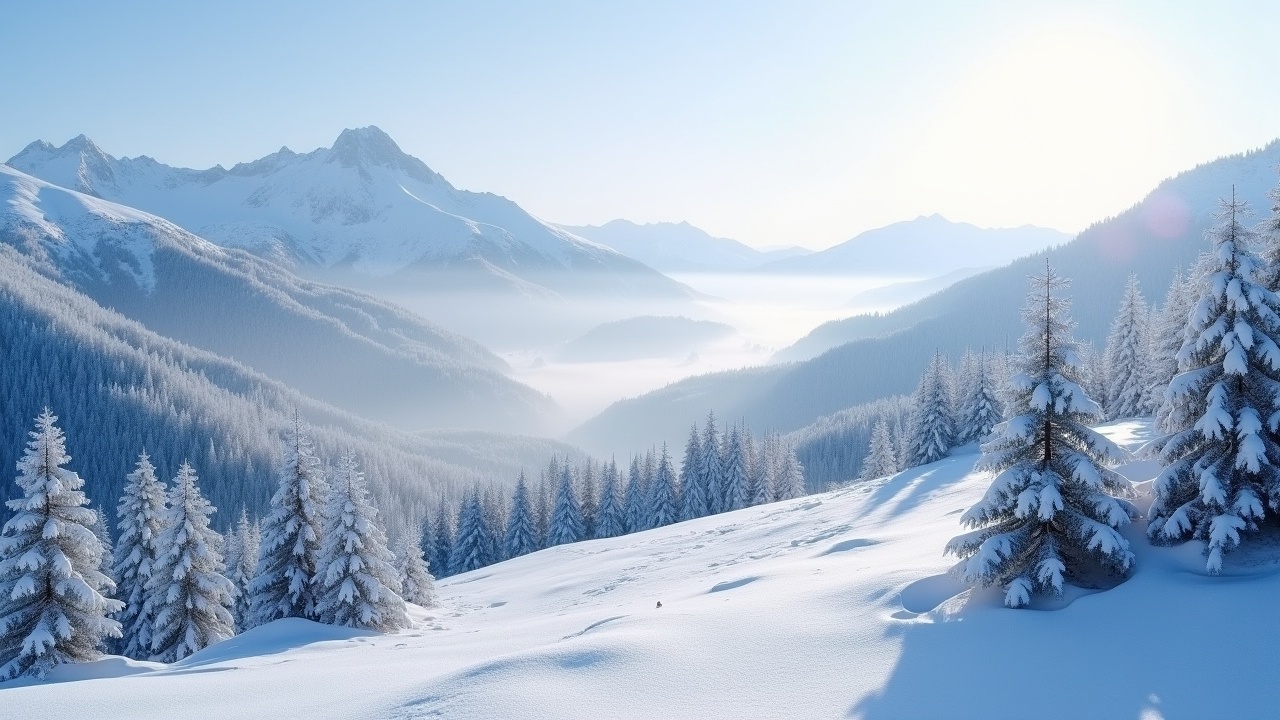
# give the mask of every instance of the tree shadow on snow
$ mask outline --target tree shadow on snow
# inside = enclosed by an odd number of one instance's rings
[[[957,457],[950,457],[928,465],[907,469],[887,478],[872,491],[861,513],[864,517],[892,503],[892,507],[888,511],[889,517],[896,517],[915,508],[932,493],[961,481],[972,472],[976,455],[966,455]]]

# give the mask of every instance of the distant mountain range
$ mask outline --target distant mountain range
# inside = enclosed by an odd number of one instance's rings
[[[1271,211],[1265,193],[1278,184],[1279,139],[1261,149],[1204,164],[1163,182],[1135,207],[1086,229],[1076,239],[997,269],[966,278],[929,297],[889,313],[857,316],[822,326],[798,344],[805,361],[698,376],[613,405],[568,436],[596,453],[628,448],[635,438],[679,443],[689,426],[713,408],[722,417],[745,418],[751,425],[791,431],[856,404],[912,391],[934,351],[957,357],[967,348],[1013,348],[1022,332],[1020,313],[1027,290],[1027,277],[1043,270],[1046,260],[1072,283],[1068,290],[1078,338],[1102,346],[1129,274],[1136,273],[1148,301],[1161,301],[1176,269],[1188,267],[1208,246],[1203,235],[1211,224],[1220,198],[1234,195],[1248,202],[1260,218]]]
[[[617,297],[689,298],[692,292],[638,261],[538,220],[511,201],[497,195],[459,190],[421,161],[404,153],[387,134],[375,127],[344,130],[331,146],[300,155],[286,148],[252,162],[200,170],[171,167],[148,157],[114,158],[82,135],[58,147],[42,141],[33,142],[7,162],[10,166],[47,182],[158,215],[197,235],[225,247],[242,248],[313,278],[384,289],[391,286],[438,291],[500,290],[529,298],[594,294]]]
[[[714,237],[687,222],[639,224],[619,218],[601,226],[558,226],[564,230],[615,250],[663,272],[740,272],[754,269],[773,261],[810,254],[812,250],[796,247],[767,251],[759,251],[733,239]]]

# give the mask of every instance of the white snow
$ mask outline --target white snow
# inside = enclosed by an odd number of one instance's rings
[[[1205,574],[1201,542],[1163,549],[1148,545],[1141,521],[1123,530],[1137,555],[1135,575],[1116,588],[1101,593],[1067,586],[1063,599],[1032,599],[1030,610],[1005,610],[1002,590],[969,593],[945,572],[954,560],[941,554],[946,541],[960,530],[959,517],[990,485],[990,476],[971,472],[977,455],[960,455],[891,477],[827,493],[672,525],[632,536],[557,547],[439,582],[441,609],[414,611],[416,628],[386,636],[292,620],[279,621],[216,645],[172,666],[109,660],[57,670],[46,684],[0,684],[0,709],[38,708],[48,717],[143,718],[190,714],[204,717],[445,718],[1105,718],[1216,717],[1228,692],[1234,717],[1270,716],[1280,669],[1268,656],[1279,623],[1272,607],[1280,587],[1275,539],[1256,538],[1226,556],[1221,578]],[[1131,421],[1102,426],[1104,434],[1130,449],[1149,438],[1145,424]],[[1149,480],[1158,468],[1146,461],[1120,468],[1133,480]]]

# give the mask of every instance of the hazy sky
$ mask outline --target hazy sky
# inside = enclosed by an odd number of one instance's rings
[[[1219,156],[1258,147],[1280,135],[1280,3],[1272,2],[830,2],[614,2],[358,2],[0,2],[0,157],[7,157],[39,137],[59,144],[82,131],[115,156],[147,154],[170,164],[199,167],[251,160],[286,145],[301,152],[330,144],[342,128],[375,124],[459,187],[502,193],[545,220],[594,225],[619,216],[642,222],[680,220],[756,245],[829,246],[871,227],[935,212],[988,227],[1035,223],[1072,231],[1128,207],[1166,176]]]

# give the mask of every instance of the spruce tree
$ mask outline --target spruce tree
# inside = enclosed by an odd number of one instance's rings
[[[787,442],[781,445],[779,453],[780,463],[774,491],[775,500],[781,501],[797,498],[806,494],[803,466],[799,460],[793,443]]]
[[[909,447],[911,466],[917,466],[932,463],[944,458],[956,442],[948,366],[941,354],[937,353],[922,378],[914,396],[914,409]]]
[[[57,417],[46,407],[36,421],[36,428],[19,463],[17,481],[24,497],[5,502],[14,514],[0,533],[0,681],[22,676],[42,677],[57,664],[96,660],[106,639],[122,637],[119,623],[108,616],[122,609],[123,604],[108,597],[115,585],[100,570],[103,547],[89,527],[96,519],[82,490],[85,481],[74,472],[62,467],[72,460],[66,453],[64,435],[56,425]]]
[[[1162,431],[1168,431],[1167,422],[1169,409],[1166,403],[1166,391],[1178,371],[1178,354],[1183,343],[1183,336],[1188,324],[1189,315],[1197,299],[1194,289],[1186,277],[1179,270],[1176,274],[1166,294],[1164,303],[1153,318],[1150,336],[1147,388],[1147,404],[1155,410],[1155,426]]]
[[[616,461],[611,459],[610,463],[603,471],[603,478],[597,526],[597,537],[604,538],[620,536],[626,533],[626,521]]]
[[[598,509],[598,493],[594,463],[591,459],[587,458],[582,469],[578,493],[583,519],[584,529],[583,540],[597,537],[596,532]]]
[[[457,523],[457,535],[453,543],[450,561],[450,572],[454,575],[474,570],[488,565],[493,541],[486,520],[480,497],[480,490],[477,485],[460,506]]]
[[[957,425],[957,444],[964,444],[981,440],[989,435],[1002,418],[1003,408],[996,390],[995,375],[989,367],[990,363],[985,352],[972,358],[967,392],[961,403]]]
[[[767,503],[771,501],[771,489],[768,471],[768,464],[763,448],[757,450],[756,445],[749,431],[744,428],[743,435],[744,454],[748,461],[748,504],[753,506]]]
[[[708,515],[723,512],[725,495],[724,459],[722,455],[721,437],[716,427],[714,413],[708,414],[702,440],[702,457],[699,466],[698,477],[706,494]]]
[[[115,575],[119,579],[117,597],[124,601],[124,608],[117,617],[123,630],[120,654],[136,659],[145,659],[151,656],[151,641],[154,617],[148,610],[146,600],[146,586],[152,575],[162,548],[159,543],[167,507],[165,488],[155,475],[155,469],[144,451],[139,457],[135,468],[127,477],[117,508],[119,538],[115,548]]]
[[[663,443],[660,457],[655,474],[655,478],[649,490],[649,509],[647,526],[652,528],[661,527],[672,524],[679,519],[677,508],[677,490],[675,473],[671,465],[667,445]]]
[[[535,509],[535,520],[537,533],[538,549],[547,548],[547,538],[549,533],[551,513],[550,492],[547,475],[540,478]]]
[[[223,539],[209,526],[209,517],[216,509],[200,494],[194,469],[184,461],[170,488],[164,529],[160,537],[161,553],[157,559],[156,569],[147,585],[147,595],[155,621],[151,645],[152,659],[161,662],[174,662],[234,635],[234,622],[230,610],[234,602],[234,586],[224,575],[225,569],[219,549]]]
[[[630,465],[628,481],[625,494],[624,505],[627,533],[639,532],[647,529],[647,506],[640,464],[638,457],[633,457]]]
[[[1256,530],[1267,510],[1280,511],[1280,447],[1277,443],[1280,403],[1276,388],[1280,386],[1280,297],[1257,282],[1263,266],[1250,247],[1256,236],[1242,225],[1245,204],[1225,201],[1216,226],[1210,233],[1212,247],[1198,282],[1200,291],[1178,358],[1181,373],[1170,384],[1167,396],[1171,406],[1167,419],[1169,434],[1153,444],[1165,466],[1152,485],[1155,497],[1149,512],[1148,535],[1156,542],[1172,542],[1193,536],[1206,542],[1206,569],[1213,574],[1221,571],[1224,554],[1240,543],[1241,533]]]
[[[449,506],[442,496],[438,503],[436,516],[433,526],[433,538],[427,554],[428,561],[441,578],[452,574],[451,560],[455,534]]]
[[[742,433],[737,425],[725,434],[724,443],[723,489],[724,495],[721,504],[722,511],[726,512],[742,509],[748,506],[748,487],[747,464],[742,439]]]
[[[1088,397],[1078,383],[1076,349],[1067,301],[1060,294],[1067,283],[1046,266],[1045,274],[1035,277],[1023,315],[1027,330],[1020,342],[1019,372],[1011,379],[1010,398],[1012,418],[997,428],[997,436],[986,445],[979,467],[996,475],[985,496],[962,516],[961,522],[974,530],[951,540],[945,551],[961,558],[954,571],[964,582],[976,586],[999,586],[1005,590],[1005,604],[1014,608],[1026,606],[1035,594],[1061,595],[1065,581],[1093,587],[1110,576],[1126,576],[1134,560],[1126,539],[1117,530],[1136,510],[1122,498],[1132,494],[1128,480],[1104,466],[1124,455],[1120,449],[1086,424],[1103,416],[1100,406]]]
[[[434,608],[439,604],[435,589],[435,579],[431,574],[428,562],[424,559],[421,547],[406,536],[398,555],[399,565],[404,600],[423,608]]]
[[[884,418],[880,418],[874,427],[867,455],[864,459],[860,475],[860,479],[872,479],[891,475],[897,472],[897,462],[889,432],[888,425]]]
[[[1149,355],[1149,312],[1135,275],[1130,275],[1118,312],[1113,321],[1107,343],[1104,362],[1107,391],[1104,406],[1108,419],[1116,419],[1148,414],[1146,386],[1149,374],[1147,367]]]
[[[374,507],[369,500],[363,475],[353,454],[349,452],[340,458],[332,484],[317,575],[317,614],[320,621],[328,624],[389,632],[407,627],[409,623],[403,598],[400,574]]]
[[[304,434],[295,412],[294,425],[287,436],[278,487],[271,500],[271,509],[263,523],[260,556],[250,588],[251,626],[258,626],[280,618],[297,617],[316,619],[315,602],[315,580],[323,530],[323,513],[328,489],[310,441]]]
[[[513,558],[537,551],[536,530],[532,506],[524,473],[521,471],[514,493],[505,537],[506,557]]]
[[[255,572],[260,550],[260,531],[257,523],[249,520],[246,509],[242,508],[235,532],[237,543],[236,565],[230,568],[232,583],[236,590],[236,594],[232,612],[237,629],[243,631],[249,627],[250,611],[251,585]]]
[[[684,453],[681,471],[680,520],[695,519],[710,514],[710,506],[706,480],[701,474],[703,450],[696,423],[691,429]]]
[[[575,491],[570,467],[566,462],[561,472],[560,482],[557,489],[555,504],[550,523],[547,542],[549,546],[553,546],[577,542],[584,539],[585,528],[579,503]]]

